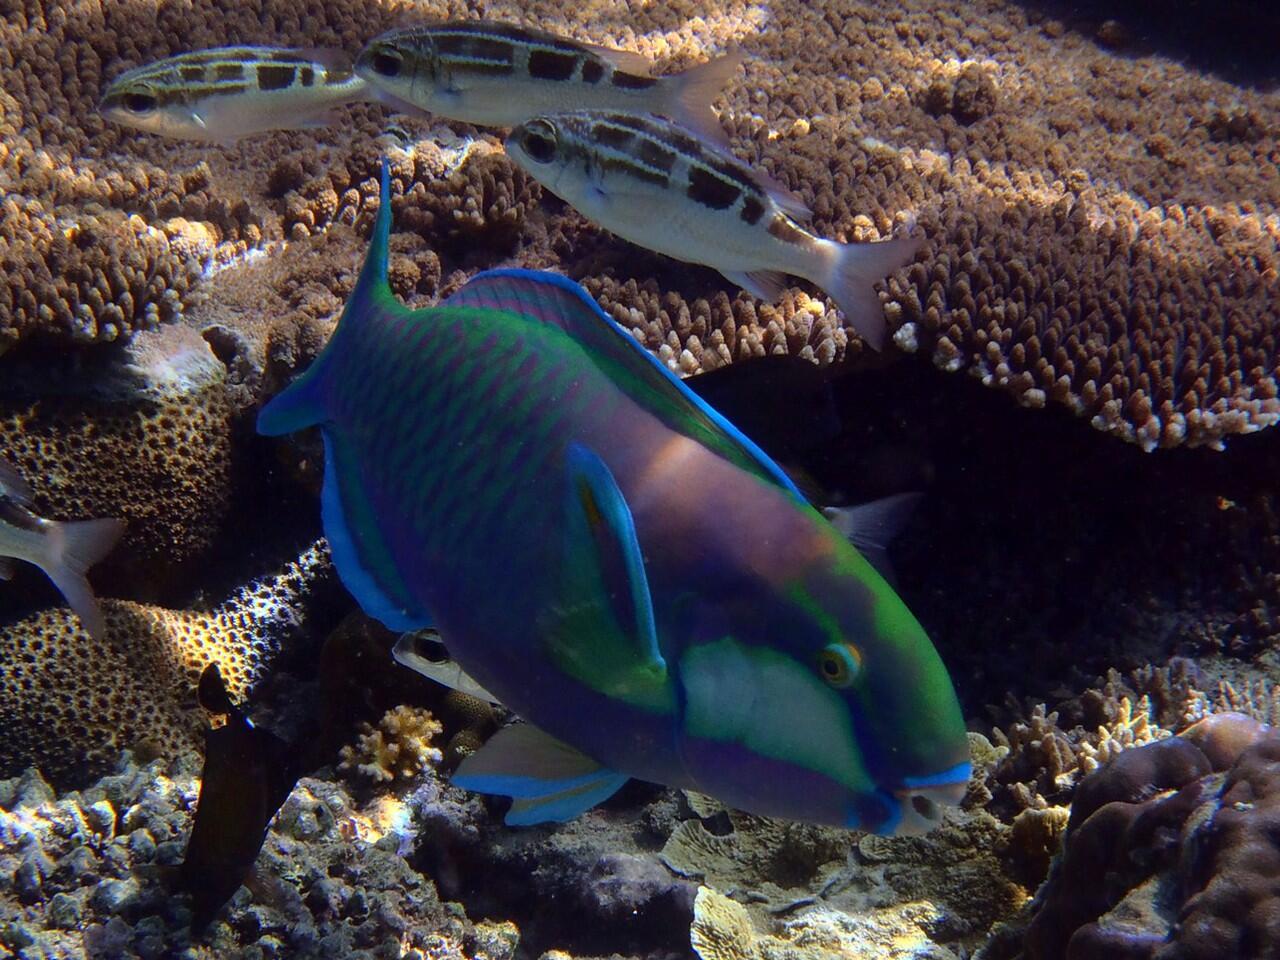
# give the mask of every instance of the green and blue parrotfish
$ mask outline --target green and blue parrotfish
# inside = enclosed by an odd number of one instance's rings
[[[526,721],[507,727],[463,763],[453,780],[465,788],[515,797],[508,824],[568,819],[612,794],[629,777],[700,791],[750,812],[889,833],[927,830],[964,793],[970,770],[964,725],[950,678],[925,632],[884,580],[766,456],[609,319],[579,286],[556,274],[519,270],[483,272],[439,306],[411,312],[395,299],[386,281],[391,193],[384,165],[381,204],[366,262],[333,337],[313,366],[260,412],[258,430],[274,437],[318,424],[327,450],[321,512],[340,576],[366,611],[396,630],[439,629],[462,672]]]
[[[784,292],[786,275],[802,276],[829,294],[849,322],[873,349],[881,350],[887,335],[885,313],[873,285],[913,260],[921,242],[908,237],[867,243],[843,243],[817,236],[799,222],[811,215],[798,198],[767,180],[729,153],[676,124],[656,117],[582,110],[532,118],[512,130],[505,143],[508,156],[547,189],[598,224],[625,240],[677,259],[709,266],[756,297],[773,302]]]
[[[737,51],[675,75],[651,77],[649,61],[640,54],[587,44],[528,27],[494,21],[470,20],[438,23],[389,31],[370,42],[357,58],[356,71],[391,104],[474,124],[509,127],[541,114],[588,109],[607,109],[654,113],[669,117],[721,144],[728,140],[709,104],[735,74],[743,58]]]
[[[54,521],[38,516],[32,509],[33,492],[14,466],[0,456],[0,580],[8,580],[13,576],[12,560],[21,560],[39,567],[61,592],[88,632],[99,639],[106,632],[102,614],[86,577],[87,571],[110,552],[126,528],[124,522],[117,519],[98,519],[82,521]]]
[[[108,120],[167,137],[226,143],[246,136],[274,130],[319,128],[334,122],[336,108],[367,97],[366,83],[356,75],[349,55],[337,50],[240,46],[205,49],[174,56],[127,71],[111,81],[98,106]]]

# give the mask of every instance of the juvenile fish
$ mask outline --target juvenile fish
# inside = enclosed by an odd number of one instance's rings
[[[764,180],[736,158],[670,122],[652,116],[584,111],[533,118],[512,130],[506,141],[507,154],[546,188],[621,238],[678,259],[712,267],[760,299],[775,301],[784,289],[784,273],[805,278],[827,292],[872,349],[882,349],[886,334],[884,312],[872,285],[913,260],[920,241],[905,238],[872,243],[846,244],[816,236],[796,221],[809,213],[797,199]]]
[[[667,116],[721,143],[727,139],[709,105],[736,71],[742,57],[737,52],[672,76],[650,77],[650,62],[639,54],[585,44],[531,28],[491,21],[460,21],[390,31],[373,40],[357,58],[356,71],[372,85],[404,105],[472,124],[509,127],[541,114],[591,109],[649,112]]]
[[[32,492],[15,468],[0,457],[0,579],[9,580],[13,574],[12,560],[21,560],[39,567],[55,584],[91,635],[101,637],[105,631],[102,615],[85,575],[87,570],[108,554],[124,531],[125,523],[114,518],[72,522],[51,521],[38,516],[31,510]]]
[[[171,57],[130,70],[111,82],[98,107],[106,119],[149,132],[176,138],[224,142],[267,131],[324,127],[333,121],[336,108],[366,97],[366,83],[354,73],[350,57],[338,50],[257,47],[226,47],[202,50]]]

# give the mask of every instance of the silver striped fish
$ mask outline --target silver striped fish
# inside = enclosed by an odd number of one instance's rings
[[[534,29],[506,23],[479,20],[449,22],[389,31],[370,42],[356,60],[356,71],[384,94],[383,101],[474,124],[509,127],[541,114],[590,109],[647,112],[667,116],[721,143],[727,139],[710,105],[736,71],[742,57],[736,52],[672,76],[650,77],[650,62],[639,54],[582,43]]]
[[[87,570],[104,557],[114,546],[124,531],[125,523],[115,518],[65,522],[48,520],[35,514],[31,508],[33,493],[16,469],[0,456],[0,580],[9,580],[14,572],[12,561],[19,560],[36,565],[53,581],[90,634],[100,638],[105,630],[103,616],[86,577]]]
[[[335,108],[366,97],[366,83],[355,74],[350,56],[337,50],[236,46],[202,50],[178,55],[130,70],[113,80],[100,101],[99,110],[109,120],[163,136],[227,143],[248,135],[274,130],[323,127],[333,121]]]
[[[586,111],[534,118],[513,129],[506,141],[507,154],[546,188],[602,226],[624,239],[680,260],[711,266],[758,298],[774,301],[782,294],[786,273],[804,278],[827,292],[868,345],[879,351],[886,337],[885,315],[873,284],[913,260],[920,241],[905,238],[852,245],[818,237],[799,223],[809,214],[799,200],[753,171],[742,162],[673,123],[651,116]]]

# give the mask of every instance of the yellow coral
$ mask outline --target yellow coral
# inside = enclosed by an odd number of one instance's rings
[[[363,723],[356,744],[342,747],[340,769],[356,771],[377,782],[412,779],[442,760],[442,752],[432,745],[432,739],[442,733],[443,727],[428,710],[407,705],[400,705],[384,714],[377,728]]]

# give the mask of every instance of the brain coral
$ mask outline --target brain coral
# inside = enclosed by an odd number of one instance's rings
[[[45,775],[61,781],[71,780],[115,760],[121,748],[142,745],[168,757],[196,743],[203,719],[194,694],[203,667],[216,662],[232,696],[241,701],[254,689],[280,654],[285,641],[299,634],[315,589],[331,570],[326,543],[319,541],[275,575],[249,583],[212,610],[174,610],[121,600],[102,600],[107,629],[102,641],[93,640],[66,608],[46,610],[0,629],[0,727],[6,733],[0,747],[0,775],[9,775],[35,764]]]

